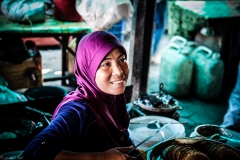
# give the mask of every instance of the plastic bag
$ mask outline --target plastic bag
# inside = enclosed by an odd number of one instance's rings
[[[4,86],[1,86],[0,84],[0,104],[7,104],[21,102],[26,102],[27,100],[27,99],[23,94],[15,92]]]
[[[1,10],[2,12],[7,18],[8,19],[19,22],[28,22],[31,24],[37,22],[41,22],[45,20],[45,5],[43,1],[41,0],[4,0],[1,5]]]
[[[93,31],[102,30],[107,30],[109,29],[115,24],[122,20],[132,16],[134,12],[133,7],[130,1],[131,0],[99,0],[95,1],[89,0],[76,0],[76,10],[91,28]]]

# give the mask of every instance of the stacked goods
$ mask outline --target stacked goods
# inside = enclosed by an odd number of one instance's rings
[[[163,160],[228,160],[226,159],[233,160],[240,160],[240,151],[223,143],[211,140],[204,140],[203,136],[202,138],[201,138],[192,137],[190,138],[176,138],[165,149],[161,150],[161,152],[158,152],[160,156]]]
[[[167,146],[166,153],[169,160],[210,160],[208,156],[202,152],[196,149],[190,145],[172,145],[168,147]]]
[[[225,143],[220,144],[214,141],[202,141],[202,142],[194,144],[194,146],[200,150],[208,155],[209,155],[210,158],[214,160],[225,160],[227,159],[232,160],[239,160],[240,158],[240,156],[238,152],[237,154],[233,148],[232,148],[224,144]]]

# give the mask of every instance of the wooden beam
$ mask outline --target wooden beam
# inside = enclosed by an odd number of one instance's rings
[[[132,74],[131,84],[133,85],[133,89],[131,101],[135,101],[139,96],[142,93],[146,93],[147,91],[148,78],[149,66],[151,51],[152,36],[153,30],[153,24],[156,1],[154,0],[133,0],[133,6],[137,4],[136,11],[136,24],[132,24],[135,25],[134,47],[133,51]]]

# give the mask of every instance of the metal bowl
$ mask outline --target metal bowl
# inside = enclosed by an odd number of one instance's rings
[[[168,104],[168,102],[165,102],[161,100],[162,102],[162,104],[160,104],[156,107],[157,106],[153,107],[152,105],[147,105],[143,103],[144,100],[139,98],[138,101],[138,105],[143,109],[149,111],[159,113],[157,112],[161,113],[159,112],[164,113],[174,112],[178,109],[182,109],[180,108],[182,107],[178,106],[178,102],[175,100],[174,99],[174,104]]]
[[[209,138],[214,135],[217,134],[222,135],[220,136],[225,136],[226,138],[230,138],[232,137],[232,133],[225,128],[221,127],[217,125],[211,124],[202,124],[204,125],[200,125],[195,128],[194,131],[197,136],[203,136],[207,138]],[[219,141],[226,142],[226,140],[224,139],[218,138],[220,139],[216,139]]]

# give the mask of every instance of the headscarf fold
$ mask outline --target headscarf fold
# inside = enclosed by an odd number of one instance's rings
[[[118,39],[112,34],[106,31],[98,31],[87,34],[83,37],[79,43],[76,55],[75,60],[74,72],[78,86],[75,90],[69,93],[57,107],[53,115],[52,120],[56,117],[59,110],[64,103],[74,100],[79,100],[85,102],[94,115],[96,122],[100,129],[101,135],[108,146],[110,148],[118,146],[122,146],[124,142],[124,136],[129,124],[129,117],[126,109],[126,105],[125,94],[116,95],[112,95],[105,93],[98,88],[95,80],[95,76],[98,68],[100,64],[106,55],[113,49],[117,47],[122,48],[126,56],[126,51]]]

